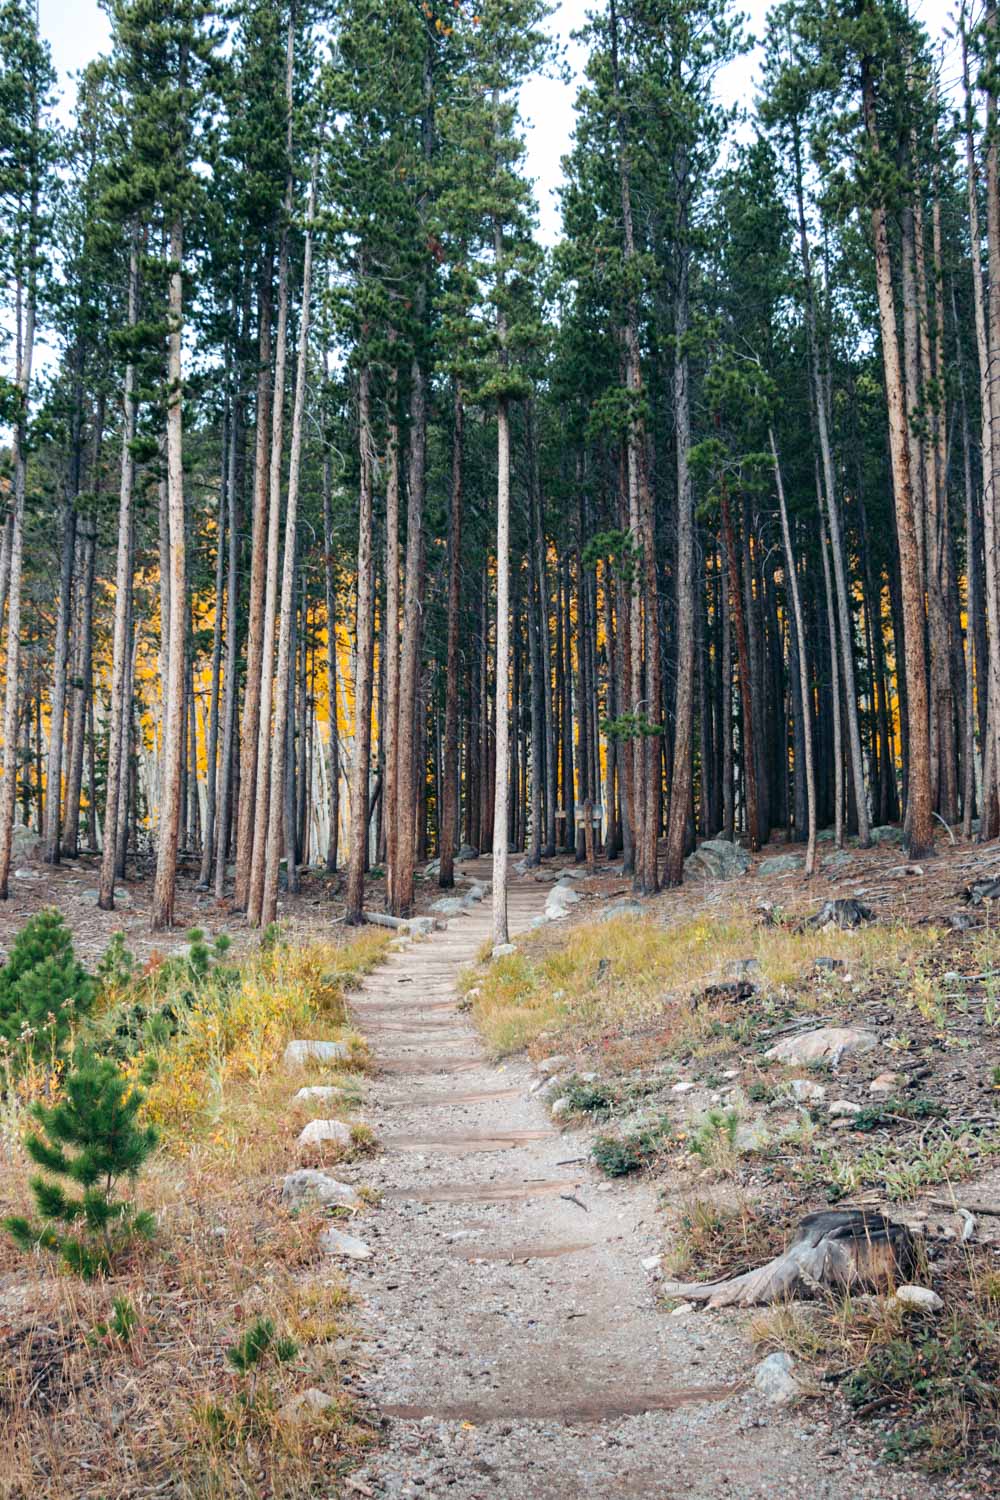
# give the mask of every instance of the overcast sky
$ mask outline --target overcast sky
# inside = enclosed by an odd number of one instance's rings
[[[560,160],[570,144],[576,84],[550,79],[531,80],[524,90],[523,107],[529,125],[528,146],[530,171],[536,182],[542,237],[549,243],[558,235],[558,211],[554,194],[560,178]],[[68,77],[109,46],[109,21],[95,0],[40,0],[41,25],[62,81],[64,109],[67,113],[72,103],[73,89]],[[751,105],[761,57],[759,49],[732,63],[718,81],[722,103]],[[570,42],[571,32],[582,24],[591,0],[560,0],[549,23],[554,35],[568,48],[568,60],[575,70],[583,63],[581,49]],[[913,0],[911,8],[920,15],[933,37],[940,36],[955,6],[955,0]],[[737,7],[747,16],[750,32],[759,33],[772,0],[746,0]]]

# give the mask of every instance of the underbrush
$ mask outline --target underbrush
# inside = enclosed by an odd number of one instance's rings
[[[317,1250],[317,1237],[331,1212],[310,1204],[290,1213],[278,1201],[281,1175],[303,1164],[295,1141],[302,1111],[291,1100],[300,1084],[339,1079],[316,1066],[290,1074],[278,1064],[292,1035],[329,1040],[345,1033],[345,992],[383,954],[389,935],[366,928],[351,943],[296,949],[271,941],[235,966],[222,945],[193,936],[183,952],[137,969],[119,941],[100,970],[89,1016],[76,1019],[66,1048],[33,1049],[17,1068],[9,1050],[4,1078],[0,1194],[4,1212],[29,1213],[27,1166],[20,1141],[31,1102],[60,1099],[69,1047],[83,1041],[148,1096],[140,1117],[158,1127],[163,1143],[145,1168],[133,1194],[155,1225],[154,1239],[118,1254],[106,1275],[88,1283],[58,1273],[53,1257],[0,1241],[0,1269],[6,1286],[4,1326],[0,1331],[0,1493],[8,1500],[61,1500],[98,1494],[120,1494],[163,1493],[226,1500],[255,1493],[290,1500],[330,1493],[374,1438],[371,1422],[349,1393],[351,1306],[345,1280]],[[330,1405],[304,1414],[288,1404],[307,1387],[328,1392]],[[323,1114],[340,1114],[353,1100],[349,1092]],[[370,1138],[359,1125],[356,1150],[367,1151]]]
[[[1000,1278],[983,1255],[958,1259],[940,1290],[947,1306],[937,1314],[908,1308],[888,1297],[831,1298],[828,1303],[775,1309],[757,1317],[751,1327],[756,1341],[768,1348],[782,1348],[826,1370],[827,1378],[837,1381],[857,1419],[878,1418],[884,1432],[883,1455],[887,1460],[913,1460],[934,1473],[964,1469],[979,1462],[994,1465],[1000,1458]]]
[[[852,982],[896,973],[930,947],[935,938],[932,930],[883,925],[850,931],[801,929],[790,926],[765,926],[750,912],[728,916],[700,916],[663,927],[651,919],[621,919],[572,927],[572,941],[552,947],[552,934],[545,929],[524,940],[519,950],[467,975],[466,989],[476,988],[472,1010],[493,1054],[501,1057],[525,1048],[544,1035],[546,1043],[570,1037],[584,1044],[624,1032],[659,1026],[657,1051],[689,1051],[694,1044],[712,1052],[713,1029],[721,1015],[730,1015],[725,1005],[698,1003],[707,985],[738,959],[756,958],[764,995],[800,986],[791,999],[797,1008],[836,1007],[851,993],[840,976],[816,978],[813,965],[819,956],[838,958]]]
[[[761,1264],[782,1252],[785,1247],[785,1236],[763,1206],[744,1200],[732,1205],[719,1203],[709,1199],[694,1199],[681,1212],[665,1262],[665,1269],[671,1279],[711,1281],[726,1276],[734,1276]]]

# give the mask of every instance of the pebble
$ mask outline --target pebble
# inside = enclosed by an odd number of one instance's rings
[[[894,1300],[906,1307],[924,1311],[940,1311],[944,1306],[944,1302],[932,1289],[912,1284],[908,1284],[895,1289]]]
[[[320,1250],[327,1254],[342,1256],[353,1259],[369,1259],[372,1254],[370,1247],[363,1241],[355,1236],[346,1233],[330,1226],[324,1229],[319,1236],[318,1243]]]

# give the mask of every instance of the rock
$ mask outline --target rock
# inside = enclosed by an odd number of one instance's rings
[[[317,1119],[308,1123],[301,1132],[298,1138],[299,1146],[305,1146],[328,1142],[332,1142],[340,1146],[350,1147],[352,1139],[350,1127],[344,1123],[336,1120]]]
[[[802,868],[804,864],[804,858],[797,854],[787,853],[775,856],[770,856],[762,860],[757,871],[758,875],[766,876],[782,874]]]
[[[287,1207],[298,1207],[310,1200],[326,1205],[357,1206],[361,1201],[355,1189],[348,1184],[342,1183],[317,1170],[303,1169],[287,1175],[282,1184],[281,1201]]]
[[[468,844],[462,844],[454,857],[456,862],[466,862],[474,860],[479,857],[479,851]]]
[[[509,942],[495,946],[492,950],[492,958],[497,959],[514,955],[517,951],[516,945]]]
[[[878,1075],[869,1086],[869,1094],[877,1096],[887,1096],[893,1094],[905,1081],[904,1076],[892,1071],[887,1071]]]
[[[806,1079],[797,1078],[790,1081],[788,1090],[799,1103],[818,1103],[825,1098],[826,1090],[824,1086]]]
[[[424,868],[423,875],[428,879],[435,879],[439,876],[441,863],[440,858],[435,858],[429,862]]]
[[[350,1060],[351,1052],[348,1044],[342,1042],[302,1039],[288,1042],[283,1058],[285,1067],[301,1067],[311,1062],[345,1062]]]
[[[300,1088],[293,1097],[293,1103],[328,1103],[343,1100],[346,1096],[346,1090],[330,1085],[314,1085]]]
[[[823,956],[816,959],[814,963],[814,968],[822,972],[833,972],[842,969],[844,966],[842,960],[836,958]]]
[[[696,1085],[690,1081],[680,1081],[672,1086],[671,1092],[678,1094],[682,1094],[691,1091]]]
[[[944,1302],[932,1289],[912,1284],[899,1286],[894,1293],[894,1300],[906,1307],[924,1311],[935,1312],[944,1308]]]
[[[28,858],[35,854],[41,843],[40,837],[35,831],[16,821],[11,832],[11,859],[18,861]]]
[[[643,1258],[642,1263],[643,1268],[647,1271],[653,1271],[659,1269],[662,1261],[662,1255],[658,1254]]]
[[[851,1118],[861,1112],[861,1106],[853,1101],[842,1099],[831,1102],[828,1108],[828,1112],[831,1118]]]
[[[453,896],[439,898],[430,907],[431,912],[447,916],[457,915],[466,910],[469,903],[466,897]]]
[[[841,867],[852,862],[853,856],[848,850],[836,850],[822,857],[821,864],[823,868],[836,868]]]
[[[729,977],[740,980],[754,980],[761,976],[761,966],[759,960],[754,957],[749,957],[732,960],[726,964],[726,973]]]
[[[902,829],[892,825],[880,825],[870,829],[871,840],[875,845],[892,844],[902,844]]]
[[[973,920],[967,913],[961,912],[950,914],[948,921],[952,929],[962,931],[970,930],[975,925]]]
[[[310,1388],[289,1399],[280,1409],[280,1416],[284,1421],[292,1423],[305,1423],[321,1415],[336,1404],[334,1398],[316,1388]]]
[[[565,915],[568,907],[578,902],[582,899],[579,893],[566,880],[561,880],[558,884],[554,886],[547,899],[545,907],[545,915],[550,920],[556,920]]]
[[[637,899],[627,898],[616,902],[599,914],[598,921],[608,921],[628,917],[637,917],[642,915],[642,905]]]
[[[690,879],[729,880],[745,874],[751,863],[749,854],[738,845],[723,839],[714,839],[703,842],[684,862],[685,873]]]
[[[808,919],[807,926],[818,928],[835,926],[843,930],[852,930],[863,924],[874,920],[874,914],[871,909],[853,898],[826,901],[817,913]]]
[[[818,1062],[829,1062],[835,1067],[843,1056],[869,1051],[878,1044],[878,1037],[870,1032],[855,1028],[823,1027],[784,1038],[764,1054],[766,1059],[791,1064],[806,1064]]]
[[[784,1405],[796,1400],[802,1393],[802,1389],[794,1375],[794,1362],[786,1352],[779,1351],[769,1355],[757,1365],[754,1374],[754,1386],[764,1397],[769,1404]]]
[[[372,1254],[370,1247],[361,1239],[330,1226],[324,1229],[319,1236],[318,1243],[320,1250],[327,1254],[336,1255],[354,1259],[369,1259]]]
[[[23,881],[35,881],[42,878],[42,872],[26,868],[19,868],[14,871],[14,878]],[[92,895],[94,899],[92,904],[96,905],[97,893],[86,891],[81,894],[80,899],[87,902]]]
[[[571,1113],[571,1105],[569,1100],[565,1097],[560,1097],[553,1102],[550,1109],[550,1113],[551,1117],[554,1121],[566,1118]]]
[[[538,1061],[535,1065],[536,1071],[544,1078],[552,1078],[570,1063],[569,1057],[562,1055],[552,1055]]]
[[[480,902],[491,893],[491,887],[490,883],[477,881],[473,881],[467,893],[467,901],[471,903],[476,903]]]
[[[436,922],[433,916],[418,916],[406,920],[405,927],[410,934],[416,936],[428,936],[435,930]]]

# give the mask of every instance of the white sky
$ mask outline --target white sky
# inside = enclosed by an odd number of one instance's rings
[[[542,238],[549,244],[557,238],[559,226],[558,208],[554,194],[560,179],[560,161],[570,145],[576,84],[545,78],[530,81],[523,92],[523,110],[530,127],[528,134],[529,168],[536,181]],[[41,28],[52,49],[54,63],[59,72],[63,93],[63,110],[68,116],[74,90],[68,76],[108,47],[109,21],[95,0],[40,0]],[[719,80],[721,103],[750,105],[761,58],[759,48],[729,66]],[[568,49],[568,59],[575,72],[582,64],[582,49],[569,41],[571,32],[581,25],[593,0],[560,0],[550,23],[551,30]],[[955,0],[912,0],[912,7],[935,37],[941,35],[955,6]],[[771,0],[745,0],[737,6],[749,18],[749,30],[760,33]]]

